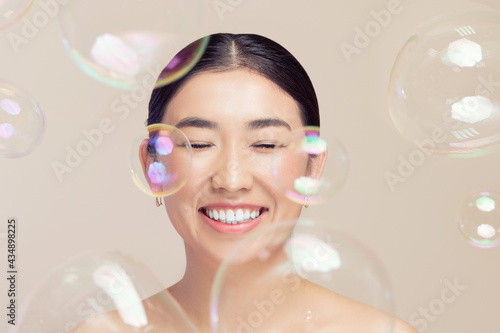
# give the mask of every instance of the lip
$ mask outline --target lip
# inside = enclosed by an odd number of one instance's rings
[[[268,209],[264,206],[251,204],[236,204],[224,203],[220,202],[222,203],[215,203],[206,205],[200,208],[217,209],[217,208],[228,209],[228,208],[235,209],[239,209],[237,208],[244,209],[256,209],[265,208],[266,211]]]
[[[247,204],[237,204],[219,203],[215,203],[204,206],[198,210],[198,214],[200,214],[202,221],[206,223],[210,227],[216,231],[225,234],[239,234],[246,233],[252,230],[258,226],[262,222],[263,218],[267,215],[268,211],[267,207],[262,206]],[[203,209],[217,209],[215,208],[230,209],[261,209],[261,213],[258,217],[253,220],[246,222],[235,224],[228,224],[211,219],[203,213]]]

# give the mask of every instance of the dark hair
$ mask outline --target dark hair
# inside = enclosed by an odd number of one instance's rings
[[[306,72],[294,56],[279,44],[265,37],[254,34],[240,34],[218,33],[206,37],[209,41],[203,54],[194,67],[179,79],[171,83],[153,90],[149,105],[149,115],[146,124],[160,123],[169,102],[186,82],[193,76],[202,72],[211,71],[226,71],[245,68],[258,72],[276,84],[295,100],[301,112],[301,119],[304,126],[320,126],[319,107],[315,91],[311,81]],[[167,65],[159,77],[165,77],[171,69]],[[180,54],[194,44],[200,41],[200,39],[185,48]]]

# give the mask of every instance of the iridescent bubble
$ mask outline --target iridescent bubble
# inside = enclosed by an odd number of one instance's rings
[[[117,252],[89,252],[76,257],[53,270],[26,300],[19,315],[20,323],[12,328],[10,332],[30,333],[41,332],[183,332],[196,332],[195,328],[176,301],[149,269],[135,259]]]
[[[36,100],[26,91],[13,84],[4,81],[0,81],[0,157],[21,157],[33,151],[39,142],[43,132],[44,126],[44,119],[42,109]]]
[[[340,189],[347,177],[347,156],[342,146],[335,138],[328,143],[319,136],[319,127],[305,127],[292,133],[278,144],[273,157],[273,174],[278,185],[289,199],[300,204],[315,204],[323,202],[334,195]]]
[[[194,67],[203,54],[209,42],[209,36],[201,38],[190,44],[176,54],[174,57],[162,71],[159,76],[155,85],[155,87],[160,87],[168,84],[182,77],[190,70]]]
[[[150,195],[157,197],[167,196],[175,193],[183,186],[188,179],[191,167],[192,150],[188,140],[182,131],[173,126],[162,124],[155,124],[147,126],[148,138],[138,138],[133,145],[131,153],[131,168],[133,181],[141,190]]]
[[[421,27],[416,34],[410,37],[399,53],[392,71],[388,93],[388,105],[393,122],[404,137],[431,153],[459,157],[472,157],[500,150],[500,12],[469,12],[440,17]]]
[[[109,85],[125,89],[131,89],[137,86],[144,86],[149,89],[170,83],[183,75],[196,64],[206,48],[208,37],[199,40],[191,44],[174,57],[167,72],[155,83],[156,79],[175,50],[186,44],[181,37],[205,26],[208,3],[204,1],[192,0],[151,0],[146,3],[141,0],[109,0],[104,2],[75,1],[61,7],[61,12],[58,16],[59,25],[65,47],[76,65],[93,78]]]
[[[0,30],[1,30],[13,24],[26,14],[27,11],[29,10],[33,3],[33,0],[0,0]]]
[[[285,221],[274,223],[247,234],[227,255],[217,272],[212,289],[211,308],[212,332],[330,332],[343,331],[347,326],[353,331],[363,332],[376,328],[378,332],[392,332],[394,321],[394,304],[392,299],[391,286],[382,264],[371,251],[353,237],[345,233],[321,226],[309,221],[300,221],[296,226],[296,221]],[[362,321],[364,311],[371,311],[377,308],[377,326],[372,322]]]
[[[485,191],[476,193],[469,196],[462,205],[459,212],[459,220],[458,225],[460,230],[471,245],[480,248],[492,248],[500,245],[500,195],[494,192]]]

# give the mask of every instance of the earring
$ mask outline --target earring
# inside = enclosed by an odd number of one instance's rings
[[[162,205],[163,205],[162,198],[160,197],[156,197],[156,206],[159,207]]]
[[[309,207],[309,196],[306,196],[305,199],[304,207],[307,208]]]

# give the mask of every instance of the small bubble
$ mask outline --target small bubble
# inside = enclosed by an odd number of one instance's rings
[[[0,157],[21,157],[33,151],[39,142],[43,133],[44,127],[44,119],[42,109],[38,103],[28,92],[21,88],[10,83],[0,81]]]
[[[471,245],[481,248],[491,248],[500,245],[500,210],[495,203],[500,202],[500,195],[494,192],[484,191],[471,194],[464,202],[460,210],[458,225],[460,230]]]
[[[300,204],[315,204],[323,202],[337,193],[347,178],[347,156],[342,146],[337,140],[333,139],[328,143],[323,139],[319,137],[319,127],[305,127],[292,133],[277,145],[273,159],[273,174],[278,185],[289,199]]]
[[[146,138],[143,137],[136,139],[131,149],[131,168],[132,178],[137,187],[147,194],[157,197],[167,196],[176,193],[185,183],[189,175],[191,167],[192,150],[188,140],[182,131],[172,126],[164,124],[154,124],[147,127],[148,134]]]

